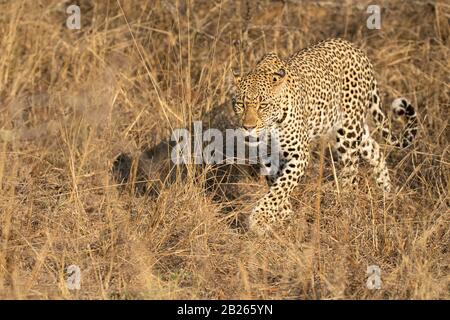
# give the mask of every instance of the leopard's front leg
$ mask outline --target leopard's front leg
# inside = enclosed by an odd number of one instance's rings
[[[249,222],[249,229],[261,235],[265,234],[273,226],[280,225],[291,217],[292,213],[291,203],[290,205],[289,197],[303,175],[309,159],[308,145],[306,143],[296,146],[289,146],[289,150],[296,150],[294,151],[282,151],[286,162],[282,167],[280,172],[276,175],[276,179],[270,186],[269,192],[261,199],[260,199],[250,215]]]

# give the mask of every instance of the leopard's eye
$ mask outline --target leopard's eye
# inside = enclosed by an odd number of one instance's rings
[[[260,103],[260,108],[262,111],[266,111],[269,110],[270,104],[269,102],[264,102]]]
[[[233,100],[233,108],[236,113],[242,113],[244,109],[244,104],[241,102],[239,102],[235,100]]]

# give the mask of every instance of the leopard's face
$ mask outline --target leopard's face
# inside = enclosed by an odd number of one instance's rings
[[[235,77],[235,94],[232,100],[234,111],[239,118],[241,127],[247,135],[259,136],[267,129],[273,128],[276,123],[283,119],[283,111],[281,106],[283,87],[285,84],[286,72],[284,68],[279,68],[274,70],[256,70],[242,77]]]

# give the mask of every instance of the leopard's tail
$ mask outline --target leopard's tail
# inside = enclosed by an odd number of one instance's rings
[[[403,118],[406,123],[399,136],[394,135],[392,132],[385,116],[381,109],[381,101],[379,96],[377,87],[375,82],[372,97],[372,104],[370,108],[370,111],[377,126],[381,130],[382,136],[386,141],[390,145],[403,148],[407,147],[411,145],[417,133],[418,126],[415,109],[407,99],[402,97],[396,99],[392,102],[391,109],[394,115],[399,118]]]

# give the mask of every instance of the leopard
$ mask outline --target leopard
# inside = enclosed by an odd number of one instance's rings
[[[299,183],[310,160],[310,149],[313,141],[330,134],[333,138],[334,149],[341,167],[339,180],[344,190],[356,190],[358,185],[358,164],[361,159],[369,163],[373,170],[376,182],[383,193],[391,193],[393,189],[384,154],[374,137],[375,132],[381,135],[386,144],[401,149],[412,145],[418,130],[416,111],[408,99],[401,97],[393,100],[391,107],[392,117],[388,118],[382,110],[382,104],[373,66],[368,57],[363,51],[349,41],[339,38],[331,38],[304,48],[286,58],[282,58],[275,52],[266,53],[249,72],[241,74],[234,72],[232,107],[239,120],[237,125],[247,136],[259,137],[268,132],[276,132],[279,148],[279,164],[275,171],[269,164],[261,164],[273,172],[266,177],[269,190],[253,207],[248,219],[248,229],[262,236],[277,226],[281,226],[292,219],[293,211],[290,199],[293,190]],[[399,120],[404,124],[396,135],[391,128],[392,120]],[[369,115],[373,118],[376,128],[370,132],[368,119]]]

